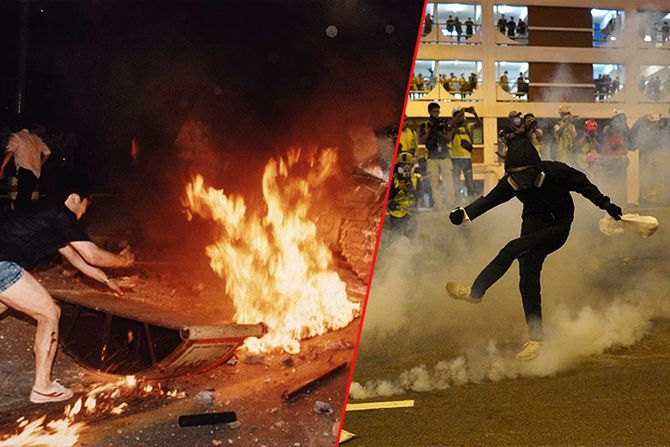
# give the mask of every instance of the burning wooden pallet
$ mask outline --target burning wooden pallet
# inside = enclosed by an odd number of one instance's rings
[[[206,316],[197,316],[167,310],[150,303],[117,298],[110,294],[91,290],[63,289],[51,289],[52,296],[60,302],[62,313],[60,324],[60,338],[63,350],[85,368],[108,374],[131,375],[152,379],[165,378],[206,371],[216,367],[228,360],[247,337],[261,337],[267,330],[263,323],[246,325],[217,321],[208,321]]]

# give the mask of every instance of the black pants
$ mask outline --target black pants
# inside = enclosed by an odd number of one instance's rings
[[[520,287],[526,322],[528,326],[530,340],[543,340],[542,325],[541,294],[540,275],[543,263],[547,255],[559,249],[567,240],[570,228],[570,223],[550,224],[533,217],[524,219],[521,236],[509,242],[476,278],[472,287],[471,295],[476,298],[482,297],[488,288],[504,275],[516,258],[519,262]]]
[[[22,168],[18,168],[17,179],[18,185],[17,197],[15,207],[16,210],[24,209],[30,207],[32,203],[32,194],[38,183],[38,179],[32,171]]]

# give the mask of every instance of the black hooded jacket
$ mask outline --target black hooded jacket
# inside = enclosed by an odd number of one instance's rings
[[[570,193],[574,191],[584,196],[598,207],[604,210],[610,203],[610,199],[599,191],[597,187],[588,180],[585,174],[561,162],[553,161],[519,160],[520,163],[527,163],[536,166],[545,174],[545,178],[541,186],[523,190],[515,190],[510,183],[508,174],[503,177],[489,194],[481,197],[464,208],[468,216],[472,220],[498,205],[508,201],[515,196],[524,204],[522,216],[524,220],[531,218],[534,222],[540,221],[547,225],[560,224],[570,225],[574,218],[574,204]]]

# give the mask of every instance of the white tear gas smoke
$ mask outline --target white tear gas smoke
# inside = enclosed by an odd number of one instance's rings
[[[642,266],[637,264],[636,255],[654,253],[664,245],[663,238],[643,240],[635,235],[623,235],[624,239],[609,239],[598,231],[597,222],[602,213],[585,200],[575,197],[577,209],[571,237],[563,248],[548,257],[543,270],[543,297],[545,344],[538,358],[529,362],[520,362],[513,357],[519,349],[526,332],[518,286],[518,272],[515,266],[487,292],[482,303],[476,305],[450,300],[443,291],[446,280],[456,280],[469,284],[505,243],[517,236],[520,222],[520,207],[512,201],[493,210],[467,226],[453,228],[445,215],[422,215],[417,243],[401,238],[390,241],[385,233],[373,278],[356,370],[350,393],[353,400],[443,389],[457,385],[526,377],[545,377],[575,367],[587,357],[599,354],[611,348],[630,346],[642,339],[652,328],[652,319],[670,317],[670,304],[661,291],[668,285],[666,259],[660,258]],[[397,357],[395,373],[389,374],[387,365],[382,379],[374,368],[375,361],[388,362],[389,356]],[[623,254],[634,257],[626,261],[615,261],[624,258]],[[403,342],[409,351],[406,356],[402,351]],[[396,352],[388,346],[400,346]]]

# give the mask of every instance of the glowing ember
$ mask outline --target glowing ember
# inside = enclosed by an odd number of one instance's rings
[[[291,353],[300,352],[299,340],[346,326],[358,313],[359,305],[347,299],[345,285],[334,270],[331,252],[325,243],[318,238],[316,225],[307,217],[311,198],[335,172],[337,153],[333,148],[305,154],[298,150],[290,150],[285,158],[271,159],[266,165],[261,185],[266,209],[247,212],[244,198],[238,195],[225,196],[224,191],[205,186],[203,178],[198,175],[186,186],[187,204],[192,212],[217,222],[221,231],[220,238],[206,249],[212,269],[225,280],[226,291],[234,301],[236,322],[242,324],[266,323],[270,332],[263,337],[247,339],[246,346],[251,352],[265,352],[278,346]]]

